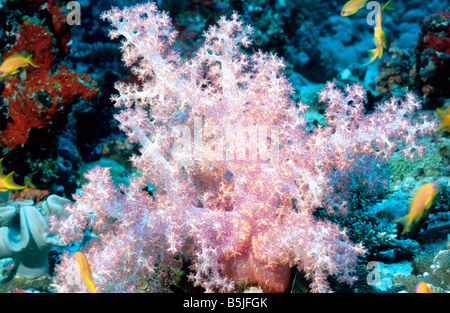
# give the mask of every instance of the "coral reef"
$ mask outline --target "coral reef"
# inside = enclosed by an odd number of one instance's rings
[[[24,19],[19,26],[17,42],[3,55],[4,59],[11,55],[26,52],[34,55],[34,62],[40,66],[27,72],[26,79],[22,81],[19,75],[5,77],[5,87],[2,93],[3,101],[8,108],[8,119],[5,127],[1,132],[0,141],[3,147],[13,149],[18,145],[23,144],[27,141],[31,128],[43,128],[52,131],[62,123],[58,120],[67,113],[73,103],[80,99],[89,99],[97,94],[96,84],[90,76],[72,72],[64,63],[54,67],[55,55],[55,48],[52,34],[43,26]]]
[[[399,95],[404,92],[405,89],[412,86],[412,78],[409,73],[412,68],[412,58],[407,51],[400,50],[392,44],[388,51],[389,55],[389,59],[381,62],[378,67],[379,73],[374,82],[376,85],[376,91],[390,95]]]
[[[307,135],[304,128],[306,122],[301,115],[308,107],[302,103],[296,105],[290,101],[291,86],[282,73],[285,64],[280,58],[259,51],[249,56],[240,51],[240,46],[249,47],[252,28],[244,25],[236,13],[228,20],[223,18],[205,33],[205,42],[194,58],[183,60],[172,47],[176,34],[167,14],[159,12],[154,4],[148,3],[119,11],[116,7],[102,15],[116,27],[109,32],[112,39],[122,36],[123,61],[139,79],[139,84],[116,83],[119,94],[112,97],[116,106],[126,107],[116,118],[131,141],[141,144],[141,154],[132,156],[132,163],[140,175],[130,178],[130,186],[114,186],[108,168],[94,167],[86,176],[90,183],[84,185],[74,204],[66,208],[69,214],[66,218],[50,217],[51,230],[65,243],[82,239],[84,230],[90,229],[99,236],[86,246],[85,253],[95,269],[92,274],[99,291],[133,291],[145,285],[145,279],[155,271],[156,257],[163,251],[182,253],[192,260],[190,280],[207,291],[232,291],[238,280],[254,278],[263,288],[278,292],[285,291],[289,283],[291,266],[303,270],[311,281],[310,288],[316,292],[330,291],[327,276],[336,276],[341,283],[351,283],[358,256],[365,252],[361,244],[352,243],[348,238],[347,232],[329,221],[314,219],[312,214],[318,206],[324,206],[330,214],[345,214],[349,195],[348,187],[354,178],[366,195],[375,194],[383,187],[377,162],[369,162],[366,157],[388,158],[403,140],[402,153],[409,158],[422,155],[425,147],[416,143],[417,137],[430,133],[437,124],[422,116],[421,122],[411,123],[408,116],[421,106],[413,93],[408,93],[401,103],[395,98],[380,105],[369,115],[362,114],[366,91],[359,85],[347,86],[344,93],[329,82],[319,95],[319,100],[326,104],[326,127],[318,127]],[[267,125],[273,147],[280,147],[276,154],[265,154],[260,143],[258,155],[241,155],[227,149],[226,160],[219,150],[221,137],[232,124],[242,131],[255,125]],[[57,291],[76,291],[85,290],[76,276],[75,264],[67,252],[57,267],[54,284]],[[196,140],[195,155],[191,154],[189,133],[198,131],[202,127],[204,139]],[[149,182],[156,187],[156,192],[148,194]]]
[[[450,235],[446,245],[446,246],[434,254],[426,256],[428,257],[421,256],[420,259],[416,257],[416,268],[419,273],[416,275],[397,275],[393,280],[394,284],[398,287],[404,288],[405,291],[410,292],[415,292],[415,287],[420,281],[426,282],[434,293],[446,293],[450,292]]]
[[[392,157],[388,160],[388,164],[390,175],[392,181],[391,185],[393,190],[402,190],[410,193],[425,183],[433,181],[443,182],[447,181],[450,174],[449,161],[448,155],[449,139],[438,134],[432,136],[428,136],[420,139],[420,142],[427,147],[426,151],[423,158],[410,161],[406,161],[399,152],[394,153]]]
[[[428,101],[423,106],[427,108],[437,108],[442,106],[444,99],[449,98],[450,94],[448,86],[448,69],[450,66],[450,29],[449,25],[450,17],[450,13],[448,12],[437,12],[431,15],[424,17],[421,21],[422,27],[416,49],[416,64],[413,70],[412,74],[415,78],[415,84]]]
[[[13,181],[28,188],[0,193],[0,292],[28,293],[45,292],[89,292],[73,254],[84,255],[97,292],[201,293],[205,292],[299,292],[378,293],[415,292],[419,281],[433,292],[449,292],[448,265],[450,246],[449,133],[441,129],[433,133],[442,117],[435,110],[448,108],[449,13],[447,1],[393,0],[382,18],[387,46],[381,58],[366,66],[367,51],[373,47],[374,29],[370,22],[372,12],[364,7],[348,18],[338,14],[346,1],[200,0],[156,0],[152,5],[146,0],[80,0],[81,11],[74,11],[61,0],[0,0],[0,60],[15,55],[29,57],[39,67],[25,66],[0,79],[0,142],[4,173],[15,172]],[[428,212],[409,233],[401,234],[402,227],[393,221],[406,215],[415,190],[432,181],[441,185]],[[71,24],[72,17],[79,17],[80,24]]]
[[[359,188],[359,184],[354,183],[349,187],[351,195],[348,202],[348,213],[343,216],[331,216],[327,214],[325,210],[316,210],[314,214],[317,218],[325,218],[337,223],[346,229],[350,240],[354,242],[362,242],[367,250],[371,253],[378,247],[385,246],[393,239],[397,237],[395,224],[391,223],[385,223],[381,213],[382,209],[377,208],[376,203],[380,201],[381,194],[369,196],[365,195]],[[383,181],[387,184],[388,180],[386,179]],[[384,172],[385,177],[389,177]]]
[[[0,83],[1,102],[0,137],[3,155],[7,154],[9,162],[18,168],[17,174],[30,188],[44,190],[69,197],[79,186],[77,171],[80,158],[72,136],[69,143],[65,135],[77,131],[72,126],[74,105],[92,106],[86,100],[92,100],[98,93],[98,84],[85,70],[75,71],[67,60],[72,44],[73,27],[67,23],[67,11],[64,4],[58,1],[50,0],[39,4],[35,1],[9,0],[8,5],[0,11],[2,31],[0,37],[3,43],[1,52],[3,59],[13,55],[31,56],[38,67],[29,67],[21,69],[18,73],[4,77]]]

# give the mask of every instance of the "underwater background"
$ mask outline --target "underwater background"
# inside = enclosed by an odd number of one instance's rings
[[[77,1],[0,0],[0,143],[1,147],[0,208],[0,292],[167,292],[190,293],[217,292],[338,292],[345,293],[450,292],[450,210],[449,206],[450,132],[450,14],[448,1],[391,0],[388,5],[375,1],[326,1],[159,0],[152,6],[146,1]],[[206,118],[212,109],[210,121],[241,121],[236,110],[222,111],[217,104],[241,100],[246,99],[240,115],[291,126],[294,130],[280,130],[281,151],[291,156],[278,170],[260,169],[252,162],[177,163],[167,155],[171,132],[157,127],[186,125],[194,130],[194,111]],[[154,15],[151,26],[139,26],[146,9]],[[226,60],[230,61],[231,75],[219,79]],[[274,104],[264,111],[251,111],[266,100]],[[340,12],[347,3],[354,13],[346,16]],[[240,92],[227,96],[228,84]],[[222,40],[231,47],[229,51],[215,43]],[[295,137],[295,129],[301,129],[302,136]],[[126,6],[136,10],[119,12]],[[388,139],[376,137],[386,132]],[[358,111],[354,115],[346,105]]]

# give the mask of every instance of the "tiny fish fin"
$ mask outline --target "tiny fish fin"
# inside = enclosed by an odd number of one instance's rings
[[[370,60],[364,65],[367,65],[373,62],[378,56],[378,49],[376,48],[368,51],[369,52]]]
[[[390,10],[394,10],[396,9],[390,6],[389,7],[389,3],[393,0],[390,0],[382,6],[382,10],[386,9]]]
[[[428,197],[428,198],[424,205],[424,209],[427,210],[431,207],[433,201],[433,197],[432,196]]]
[[[14,65],[12,66],[8,69],[8,73],[11,74],[14,70],[15,72],[15,66]]]
[[[394,220],[393,223],[395,223],[399,224],[403,227],[401,232],[400,235],[404,235],[409,229],[410,228],[413,221],[413,217],[409,214],[401,218]]]
[[[34,55],[32,54],[30,55],[26,58],[27,62],[28,63],[34,67],[39,67],[39,66],[35,64],[31,61],[31,57]]]
[[[410,211],[411,213],[412,205],[412,201],[410,201],[408,205],[407,211],[409,215]]]

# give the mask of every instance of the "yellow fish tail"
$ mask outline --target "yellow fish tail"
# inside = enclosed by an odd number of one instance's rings
[[[442,122],[445,121],[446,115],[443,110],[442,110],[438,108],[439,109],[436,109],[437,114],[438,112],[438,117]]]
[[[88,289],[90,293],[97,293],[95,286],[92,280],[86,277],[83,277],[83,281],[86,286]]]
[[[31,61],[31,57],[33,56],[32,54],[26,58],[26,62],[34,67],[39,67],[39,66],[35,64]]]
[[[371,63],[377,58],[382,56],[382,49],[378,48],[374,48],[376,49],[369,50],[370,60],[364,65],[367,65]],[[380,52],[381,50],[381,54]]]
[[[25,188],[28,186],[23,186],[16,184],[13,180],[13,176],[14,172],[11,172],[3,178],[3,184],[5,188],[9,189],[20,190]]]
[[[440,125],[436,130],[433,131],[436,132],[437,132],[441,130],[442,129],[446,128],[448,126],[449,125],[444,124]]]
[[[386,9],[391,10],[395,10],[395,9],[389,6],[389,3],[393,0],[390,0],[382,6],[382,10]]]
[[[450,126],[447,122],[446,120],[446,116],[445,112],[440,109],[437,109],[436,112],[438,113],[438,117],[441,124],[434,132],[436,132],[442,129],[444,129],[449,126]]]
[[[411,226],[413,221],[413,216],[409,214],[401,218],[394,220],[393,223],[397,223],[401,225],[402,225],[403,228],[401,233],[400,234],[400,235],[404,235],[408,230]]]

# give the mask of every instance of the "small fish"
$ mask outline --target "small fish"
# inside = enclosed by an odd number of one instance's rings
[[[377,58],[381,58],[383,54],[383,49],[387,48],[386,47],[386,43],[384,30],[382,28],[381,24],[377,24],[374,29],[374,41],[376,48],[369,51],[370,60],[364,65],[367,65],[371,63]]]
[[[4,158],[0,158],[0,191],[3,192],[7,191],[11,189],[14,190],[19,190],[24,189],[28,186],[23,186],[16,184],[13,180],[13,178],[14,172],[11,172],[5,176],[2,171],[1,162],[2,162]]]
[[[355,14],[358,11],[366,5],[367,0],[351,0],[347,2],[343,7],[340,14],[342,16],[347,16]]]
[[[386,47],[386,40],[385,33],[382,27],[382,13],[386,8],[390,9],[392,8],[388,7],[389,4],[391,0],[389,0],[387,3],[382,6],[381,10],[378,11],[375,17],[376,19],[376,23],[374,29],[374,41],[376,48],[371,50],[369,50],[370,60],[364,65],[367,65],[374,61],[377,58],[381,58],[383,54],[383,49],[387,48]]]
[[[386,49],[386,35],[384,34],[383,25],[383,9],[392,1],[390,0],[377,12],[377,14],[375,17],[375,22],[376,20],[374,31],[374,36],[373,41],[375,44],[375,49],[369,50],[370,60],[365,65],[372,63],[376,58],[381,58],[383,55],[383,49]]]
[[[28,64],[32,65],[34,67],[40,67],[36,65],[31,61],[32,54],[31,56],[25,57],[19,54],[15,54],[5,59],[1,65],[0,66],[0,77],[4,77],[8,75],[15,74],[19,71],[20,68],[28,66]]]
[[[90,293],[95,293],[97,292],[94,284],[92,278],[92,274],[90,266],[87,259],[85,255],[80,252],[77,251],[75,254],[75,260],[78,264],[78,270],[81,277],[84,283],[87,287]]]
[[[431,289],[426,283],[422,281],[423,282],[419,282],[418,285],[415,286],[415,292],[418,293],[433,293]]]
[[[419,222],[426,214],[430,208],[436,195],[439,190],[439,184],[435,183],[427,183],[418,189],[415,194],[413,198],[410,202],[408,206],[408,214],[401,218],[397,219],[392,222],[400,224],[404,227],[400,235],[404,235],[406,233],[413,223]]]
[[[436,110],[438,114],[438,118],[439,118],[441,125],[433,132],[436,132],[442,129],[446,129],[447,133],[448,132],[450,131],[450,106],[447,106],[445,109],[445,113],[443,110],[439,109]]]

